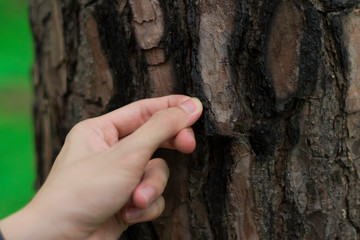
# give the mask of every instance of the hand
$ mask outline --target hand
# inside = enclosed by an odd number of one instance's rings
[[[4,235],[8,240],[17,239],[117,239],[126,228],[130,224],[152,220],[160,215],[164,208],[164,200],[161,196],[165,187],[168,177],[168,167],[163,159],[154,159],[150,160],[154,152],[160,147],[174,149],[186,153],[192,152],[195,147],[195,140],[193,132],[190,127],[201,115],[202,107],[201,103],[196,99],[178,95],[143,100],[131,104],[102,116],[84,121],[78,124],[70,131],[46,181],[30,203],[20,211],[0,222],[0,226]]]

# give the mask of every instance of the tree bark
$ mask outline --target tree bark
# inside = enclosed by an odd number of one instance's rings
[[[81,120],[107,112],[139,99],[177,93],[197,96],[204,104],[204,115],[194,127],[197,138],[197,150],[190,156],[163,150],[155,153],[167,160],[172,174],[164,194],[167,206],[163,215],[155,221],[130,227],[122,239],[360,239],[360,59],[360,5],[358,0],[295,0],[291,1],[250,0],[238,1],[202,0],[198,1],[182,0],[127,0],[30,0],[30,13],[36,53],[33,75],[36,96],[34,113],[35,117],[38,176],[38,186],[44,181],[71,127]]]

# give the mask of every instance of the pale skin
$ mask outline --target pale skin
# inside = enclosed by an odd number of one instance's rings
[[[198,119],[202,112],[202,106],[199,100],[181,95],[172,95],[165,97],[141,100],[102,116],[84,121],[78,124],[70,131],[47,179],[35,196],[24,208],[0,222],[0,228],[6,240],[39,239],[117,239],[129,225],[141,222],[150,221],[160,216],[164,209],[165,202],[162,196],[169,175],[169,171],[165,161],[159,158],[151,159],[154,152],[160,147],[174,149],[184,153],[191,153],[195,147],[195,138],[191,127]]]

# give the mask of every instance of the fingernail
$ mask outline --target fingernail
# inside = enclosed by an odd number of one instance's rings
[[[140,191],[144,198],[146,202],[146,206],[148,206],[150,202],[151,202],[155,195],[155,190],[151,187],[146,187],[144,188]]]
[[[179,106],[183,108],[188,114],[190,114],[194,112],[202,107],[202,105],[199,99],[195,98],[191,98],[186,101],[180,104]]]
[[[131,221],[136,219],[140,217],[142,214],[142,210],[137,208],[130,208],[132,209],[127,209],[125,212],[125,216],[127,221]]]

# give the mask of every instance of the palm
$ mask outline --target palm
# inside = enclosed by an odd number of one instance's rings
[[[117,214],[117,215],[112,217],[107,221],[99,228],[98,228],[96,232],[93,233],[89,239],[118,239],[122,232],[126,230],[127,226],[125,222],[122,220],[121,216],[116,216],[121,214]]]

